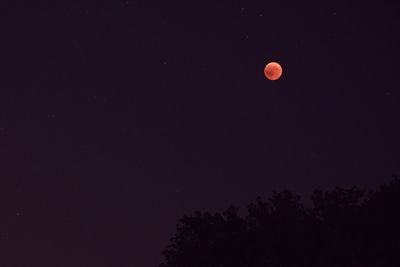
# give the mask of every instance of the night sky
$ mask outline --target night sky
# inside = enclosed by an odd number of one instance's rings
[[[153,267],[162,261],[160,254],[174,233],[176,224],[182,215],[197,210],[220,211],[233,204],[243,208],[259,196],[268,197],[273,190],[289,189],[306,197],[314,188],[329,189],[335,186],[370,188],[387,181],[393,173],[400,173],[400,5],[395,1],[365,1],[361,4],[342,3],[330,1],[157,1],[32,1],[31,5],[19,1],[3,0],[0,7],[0,68],[0,249],[5,255],[0,257],[0,265],[5,267],[58,266],[120,266]],[[277,81],[268,81],[263,74],[264,66],[273,60],[283,66],[283,76]]]

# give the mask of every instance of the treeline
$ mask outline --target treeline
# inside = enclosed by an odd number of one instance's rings
[[[231,206],[221,213],[197,212],[193,215],[183,217],[178,223],[175,235],[171,239],[167,248],[163,251],[164,261],[159,267],[302,267],[391,267],[400,266],[400,180],[395,175],[391,181],[372,191],[360,190],[356,188],[338,188],[325,192],[316,189],[312,195],[312,208],[304,207],[299,196],[287,190],[275,193],[267,200],[259,198],[248,206],[246,216],[240,216],[236,207]]]

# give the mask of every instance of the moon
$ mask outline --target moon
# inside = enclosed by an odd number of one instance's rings
[[[282,68],[280,64],[276,62],[271,62],[267,64],[264,69],[264,75],[265,75],[267,79],[272,80],[272,81],[277,80],[281,77],[283,72]]]

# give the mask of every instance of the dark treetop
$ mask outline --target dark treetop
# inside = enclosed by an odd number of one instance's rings
[[[248,214],[244,217],[239,216],[236,208],[232,206],[222,213],[198,212],[190,216],[184,216],[179,222],[176,233],[164,253],[165,261],[160,267],[301,267],[360,267],[387,267],[400,266],[400,179],[394,179],[387,184],[380,186],[378,190],[366,192],[355,188],[346,189],[339,188],[326,192],[315,190],[312,196],[313,204],[312,208],[306,208],[299,202],[300,197],[286,190],[276,193],[267,201],[260,199],[248,206]]]

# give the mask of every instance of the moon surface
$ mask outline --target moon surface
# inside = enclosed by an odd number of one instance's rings
[[[277,80],[281,77],[283,72],[282,68],[280,64],[276,62],[271,62],[267,64],[264,69],[264,74],[268,80]]]

